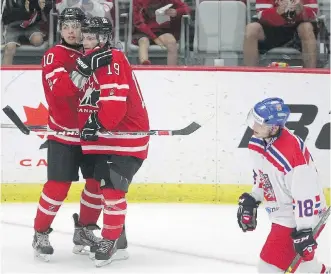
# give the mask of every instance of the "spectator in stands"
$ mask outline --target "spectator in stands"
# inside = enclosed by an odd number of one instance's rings
[[[113,7],[114,5],[112,0],[56,0],[56,7],[59,13],[60,13],[66,8],[75,7],[79,8],[84,12],[87,17],[87,18],[96,17],[94,16],[101,17],[106,17],[112,21],[113,24],[113,21],[114,11]]]
[[[317,0],[256,0],[256,7],[258,14],[258,21],[247,25],[246,30],[244,44],[244,64],[247,66],[257,66],[260,53],[264,53],[273,48],[283,46],[296,39],[299,40],[299,49],[302,53],[304,67],[315,68],[317,63],[317,58],[316,37],[318,32],[317,21],[317,15],[318,7]]]
[[[187,4],[184,3],[180,0],[133,0],[133,33],[132,37],[133,39],[132,43],[139,46],[139,58],[140,64],[148,65],[152,63],[149,61],[148,52],[149,46],[152,44],[158,45],[168,51],[167,61],[168,65],[177,65],[178,54],[177,41],[179,40],[181,15],[190,14],[190,9]]]
[[[42,46],[46,32],[41,29],[47,22],[47,17],[51,8],[51,3],[47,4],[45,0],[5,0],[4,4],[5,4],[2,16],[2,20],[4,25],[5,31],[4,35],[5,45],[2,65],[10,65],[13,63],[13,59],[16,52],[16,48],[21,45],[21,40],[25,38],[34,46]]]

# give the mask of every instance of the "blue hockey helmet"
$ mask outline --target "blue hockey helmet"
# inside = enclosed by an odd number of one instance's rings
[[[276,126],[284,127],[287,121],[290,114],[290,110],[288,106],[284,104],[284,101],[280,98],[275,97],[271,98],[268,98],[256,104],[255,105],[248,114],[247,121],[250,127],[253,128],[254,122],[255,122],[261,125]]]

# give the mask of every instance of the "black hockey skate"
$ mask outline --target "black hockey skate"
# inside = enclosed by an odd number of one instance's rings
[[[95,266],[97,267],[101,267],[105,265],[109,264],[113,261],[115,256],[117,252],[117,248],[116,243],[117,245],[117,240],[112,240],[102,239],[100,243],[99,241],[98,247],[95,253]]]
[[[94,259],[94,256],[95,252],[91,252],[92,247],[97,245],[102,239],[94,235],[93,230],[98,230],[101,228],[95,224],[91,224],[86,226],[83,226],[79,223],[78,218],[79,220],[79,216],[76,212],[73,216],[75,228],[73,239],[73,243],[76,245],[73,248],[73,252],[74,254],[83,255],[89,255],[90,259]]]
[[[45,232],[41,232],[35,231],[35,233],[33,239],[32,247],[34,248],[35,252],[34,251],[35,257],[36,257],[46,262],[48,262],[49,261],[51,256],[54,252],[54,250],[49,241],[49,235],[53,230],[54,229],[50,228]]]
[[[129,254],[127,251],[128,244],[127,241],[125,229],[125,226],[123,226],[123,229],[119,239],[117,240],[116,245],[117,251],[114,255],[112,259],[113,260],[125,260],[129,258]],[[97,245],[90,247],[90,253],[91,251],[90,258],[93,259],[94,259],[95,254],[96,250],[100,247]]]

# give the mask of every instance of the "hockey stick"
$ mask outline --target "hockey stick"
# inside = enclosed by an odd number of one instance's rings
[[[48,127],[43,125],[37,126],[26,126],[18,116],[14,110],[9,106],[3,107],[3,111],[7,116],[15,125],[1,124],[1,128],[13,128],[16,126],[23,134],[28,135],[32,134],[37,135],[58,135],[75,136],[79,136],[79,131],[53,131],[47,128]],[[177,130],[161,130],[139,131],[126,132],[120,131],[113,131],[115,132],[108,131],[97,134],[100,136],[137,135],[142,136],[151,136],[149,135],[160,136],[189,135],[193,133],[200,128],[203,124],[196,122],[192,122],[187,126],[181,129]]]
[[[330,214],[331,207],[327,207],[329,208],[323,213],[323,215],[316,226],[313,230],[313,236],[314,238],[322,232],[323,228],[324,228]],[[286,274],[291,273],[295,273],[292,271],[295,271],[298,266],[300,259],[301,261],[301,257],[298,253],[293,260],[291,264],[284,273]]]
[[[31,131],[47,131],[48,129],[46,125],[25,125],[25,127],[26,127]],[[1,128],[12,129],[17,129],[18,127],[14,124],[1,124]]]

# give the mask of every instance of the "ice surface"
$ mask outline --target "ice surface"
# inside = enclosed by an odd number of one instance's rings
[[[259,209],[258,218],[258,227],[254,232],[244,233],[238,228],[236,217],[237,206],[211,205],[164,204],[129,204],[127,218],[127,232],[130,256],[128,260],[115,262],[102,268],[96,268],[87,256],[72,254],[72,243],[73,227],[72,214],[79,211],[79,204],[64,204],[60,210],[53,224],[54,232],[49,236],[55,252],[50,262],[46,263],[34,259],[32,246],[33,224],[37,204],[2,204],[1,243],[1,273],[109,273],[113,274],[122,273],[255,273],[260,250],[269,231],[270,225],[267,215],[263,209]],[[318,255],[321,261],[331,265],[330,253],[331,231],[330,223],[323,232],[319,240]],[[101,219],[99,225],[103,224]]]

